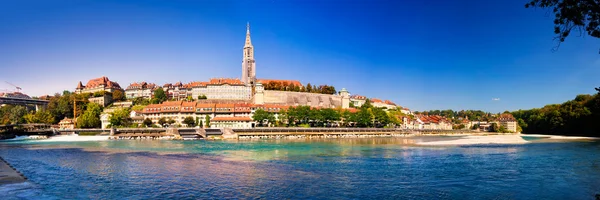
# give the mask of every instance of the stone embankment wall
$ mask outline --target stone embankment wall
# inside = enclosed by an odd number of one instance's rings
[[[7,184],[18,183],[25,182],[27,178],[21,173],[18,171],[1,157],[0,158],[0,185]]]
[[[304,105],[316,107],[318,106],[323,107],[342,107],[342,96],[338,95],[334,95],[313,93],[297,92],[284,91],[264,90],[264,103],[269,104],[277,104],[293,106],[298,105]]]

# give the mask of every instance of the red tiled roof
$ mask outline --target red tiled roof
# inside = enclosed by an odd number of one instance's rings
[[[394,105],[395,107],[396,104],[389,100],[385,100],[384,103],[390,105]]]
[[[166,101],[161,104],[159,105],[164,106],[180,106],[182,103],[182,101]]]
[[[282,80],[264,79],[259,79],[258,78],[257,83],[261,83],[261,84],[265,85],[271,82],[278,82],[282,84],[285,83],[289,84],[287,85],[297,86],[301,87],[302,85],[299,81],[295,80]]]
[[[216,117],[210,120],[211,121],[251,121],[253,120],[249,117]]]
[[[505,114],[501,114],[498,118],[499,121],[516,121],[516,120],[512,114],[508,113],[503,113]]]
[[[367,98],[365,96],[357,95],[353,95],[351,96],[350,97],[350,98],[355,99],[363,100]]]
[[[120,85],[117,83],[109,80],[108,77],[103,77],[105,76],[98,78],[89,80],[87,84],[84,86],[82,87],[89,88],[93,88],[98,86],[103,85],[106,87],[111,88],[121,89]],[[79,88],[79,85],[78,84],[78,88],[81,89],[83,88]]]
[[[234,106],[234,104],[226,104],[218,103],[220,104],[216,104],[215,107],[218,108],[233,108]]]
[[[210,83],[208,82],[204,82],[194,81],[196,82],[191,82],[187,84],[185,84],[189,87],[204,87],[208,84]]]
[[[210,78],[209,84],[214,85],[220,85],[224,84],[235,85],[243,85],[245,84],[238,79],[228,78],[212,78],[211,80]]]
[[[195,112],[196,108],[196,102],[183,102],[181,105],[180,113],[181,112]]]
[[[379,99],[375,98],[370,99],[370,102],[375,103],[383,103],[383,101]]]
[[[127,90],[138,89],[154,89],[156,86],[156,84],[143,82],[133,82],[135,83],[131,83],[127,88]]]
[[[215,106],[215,104],[211,103],[197,103],[196,106],[196,108],[214,108]]]

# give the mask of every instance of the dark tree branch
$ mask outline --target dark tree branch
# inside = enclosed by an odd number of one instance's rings
[[[565,41],[565,40],[574,29],[579,32],[580,38],[585,36],[584,32],[593,37],[600,38],[600,0],[530,0],[530,2],[524,5],[527,8],[543,8],[547,9],[546,16],[550,10],[553,12],[555,17],[554,22],[554,32],[556,35],[555,40],[558,39],[558,45],[552,49],[553,52],[557,50],[561,43]]]

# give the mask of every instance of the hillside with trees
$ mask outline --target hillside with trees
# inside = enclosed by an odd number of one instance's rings
[[[535,134],[545,134],[568,135],[587,136],[600,137],[600,126],[597,125],[600,121],[600,88],[595,89],[599,92],[594,95],[577,95],[575,99],[559,104],[555,104],[547,105],[541,108],[536,108],[528,110],[520,110],[512,112],[513,116],[516,118],[524,133]]]
[[[315,85],[311,85],[309,82],[307,85],[303,86],[293,85],[286,82],[274,81],[270,81],[270,82],[264,85],[263,86],[265,90],[291,91],[296,92],[307,92],[311,93],[332,94],[336,94],[337,92],[334,86],[324,85],[317,86]]]

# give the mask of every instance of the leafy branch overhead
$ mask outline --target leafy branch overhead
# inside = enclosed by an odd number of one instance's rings
[[[600,0],[532,0],[524,6],[527,8],[534,7],[552,9],[555,18],[554,21],[554,33],[557,35],[555,39],[559,40],[559,45],[575,30],[579,32],[582,36],[585,31],[589,35],[596,38],[600,38]],[[553,50],[557,50],[558,46],[553,49]]]

